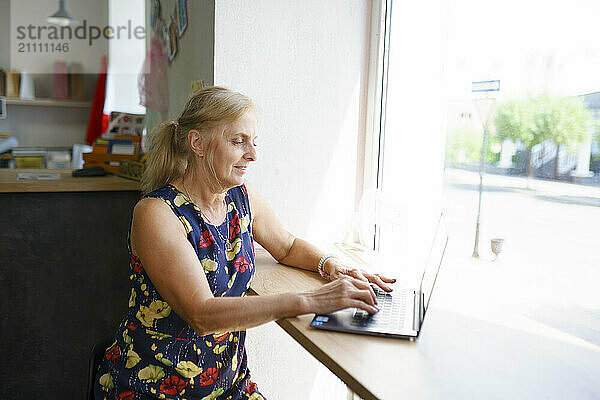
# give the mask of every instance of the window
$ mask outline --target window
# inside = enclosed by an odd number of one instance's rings
[[[567,7],[535,1],[484,2],[469,0],[438,1],[432,0],[421,2],[387,1],[381,123],[376,191],[365,195],[371,225],[369,246],[378,249],[389,269],[397,272],[421,268],[431,224],[440,210],[444,210],[451,238],[445,266],[461,275],[466,287],[477,288],[493,275],[482,295],[530,305],[517,310],[521,315],[598,346],[599,337],[588,334],[593,324],[598,325],[600,301],[593,283],[600,281],[600,252],[596,249],[600,216],[600,141],[598,119],[600,97],[600,43],[595,38],[593,17],[600,12],[598,3],[579,1]],[[481,227],[477,258],[473,254],[479,197],[479,162],[482,149],[483,127],[471,94],[471,82],[493,79],[501,81],[495,109],[488,124],[481,202]],[[517,298],[504,296],[507,289]]]
[[[433,228],[438,219],[441,208],[441,195],[443,166],[445,115],[444,48],[445,26],[443,1],[429,0],[422,2],[384,2],[381,32],[383,49],[379,55],[382,65],[378,78],[380,99],[378,137],[372,151],[378,156],[373,162],[374,168],[372,189],[365,190],[361,201],[358,220],[361,245],[376,249],[385,262],[379,263],[397,269],[389,272],[395,275],[399,264],[405,272],[409,266],[415,267],[416,274],[425,261],[427,245],[431,243]]]

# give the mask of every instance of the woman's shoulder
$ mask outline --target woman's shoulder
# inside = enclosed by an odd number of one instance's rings
[[[164,198],[158,197],[144,197],[138,201],[134,208],[133,212],[134,218],[143,219],[151,217],[157,217],[162,216],[166,214],[172,214],[169,204]]]
[[[142,199],[151,198],[169,198],[174,197],[177,193],[176,188],[171,184],[167,184],[148,193],[144,195]]]
[[[132,219],[132,230],[136,232],[161,232],[168,234],[179,232],[187,234],[184,229],[179,218],[173,211],[171,206],[162,198],[144,197],[134,207]]]

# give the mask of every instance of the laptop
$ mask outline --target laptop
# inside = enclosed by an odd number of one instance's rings
[[[357,308],[349,308],[325,315],[316,315],[309,326],[318,329],[390,337],[409,339],[413,340],[417,338],[422,329],[423,323],[447,245],[448,239],[443,213],[438,220],[432,244],[430,248],[425,267],[422,273],[419,287],[396,289],[390,294],[376,287],[374,289],[380,310],[376,315]]]

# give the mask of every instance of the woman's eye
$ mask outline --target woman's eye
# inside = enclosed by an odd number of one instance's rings
[[[243,141],[233,141],[234,144],[238,145],[243,144]]]

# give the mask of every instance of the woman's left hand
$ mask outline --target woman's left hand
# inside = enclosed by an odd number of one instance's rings
[[[332,281],[342,276],[349,276],[359,280],[371,283],[376,285],[388,292],[392,291],[392,289],[388,284],[396,282],[396,279],[386,277],[379,274],[372,274],[366,271],[359,269],[346,266],[342,264],[335,258],[332,258],[327,261],[323,267],[329,274]]]

